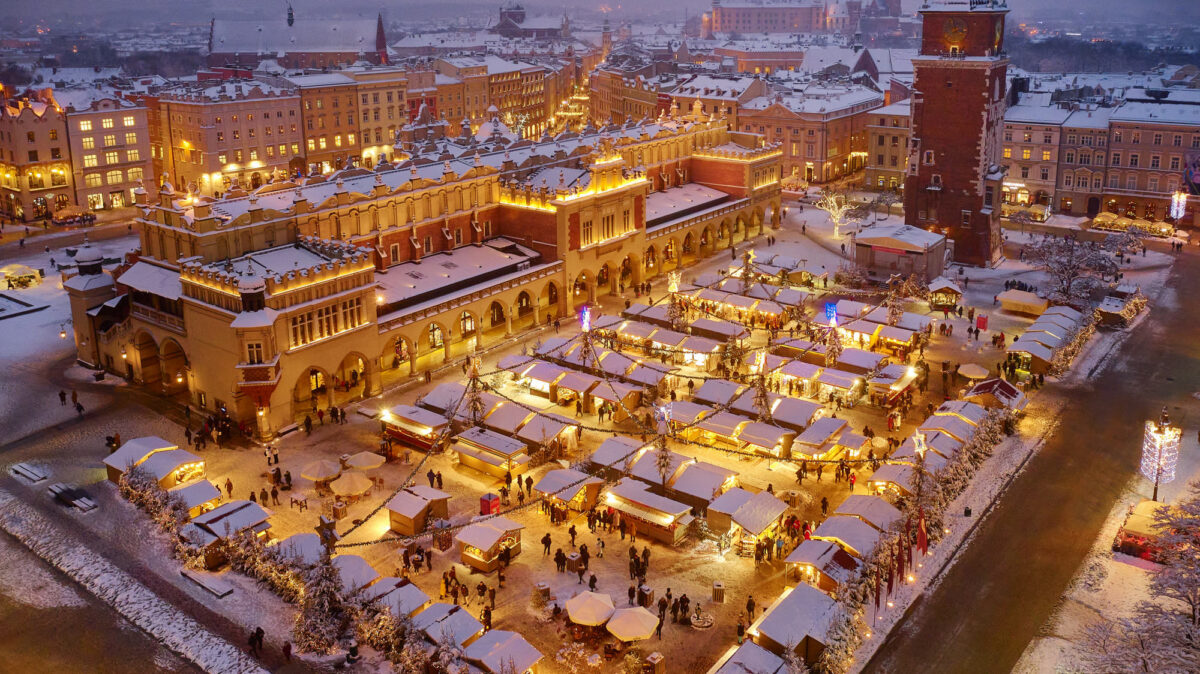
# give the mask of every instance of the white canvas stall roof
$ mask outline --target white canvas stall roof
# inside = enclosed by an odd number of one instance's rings
[[[1060,315],[1065,317],[1076,323],[1082,321],[1083,317],[1082,313],[1070,307],[1063,305],[1057,305],[1048,308],[1042,315]]]
[[[692,424],[705,415],[712,413],[711,408],[691,401],[679,400],[667,403],[667,407],[669,418],[672,423],[683,424]]]
[[[881,497],[874,495],[852,494],[839,505],[834,514],[858,517],[880,531],[886,531],[893,524],[900,521],[903,516],[900,510],[894,507]]]
[[[656,368],[651,367],[646,364],[636,364],[624,377],[642,385],[656,387],[668,374]]]
[[[853,389],[860,384],[863,378],[861,375],[833,369],[825,369],[817,376],[816,381],[822,384],[849,391]]]
[[[644,339],[649,338],[658,327],[651,324],[630,320],[622,322],[615,331],[622,337],[634,339]]]
[[[785,563],[798,564],[807,564],[819,570],[840,584],[848,580],[853,572],[861,565],[859,561],[847,553],[836,543],[829,540],[810,539],[802,541],[785,560]]]
[[[559,389],[567,389],[579,393],[586,393],[602,380],[598,377],[584,373],[572,371],[567,371],[557,384]]]
[[[177,445],[169,442],[157,436],[146,436],[125,441],[119,449],[103,459],[104,464],[117,470],[124,472],[143,461],[146,457],[154,452],[178,449]]]
[[[386,410],[384,416],[384,421],[395,422],[400,422],[400,425],[421,430],[428,429],[432,431],[443,428],[449,423],[445,417],[429,410],[405,404],[398,404]]]
[[[466,647],[464,654],[467,660],[478,663],[491,674],[499,674],[510,671],[517,672],[524,672],[531,668],[542,659],[543,655],[522,636],[515,632],[500,630],[490,630]]]
[[[724,303],[731,293],[727,291],[704,287],[705,288],[699,288],[692,293],[692,297],[698,300],[720,303]]]
[[[533,413],[528,409],[515,403],[506,401],[499,404],[486,415],[484,422],[489,428],[508,434],[514,434]]]
[[[1064,339],[1050,332],[1042,330],[1028,330],[1021,335],[1022,341],[1032,341],[1043,345],[1051,349],[1056,349],[1062,345]]]
[[[657,464],[657,451],[643,453],[631,467],[630,474],[649,483],[658,485],[662,483],[662,476]],[[666,473],[668,485],[670,483],[684,464],[692,460],[691,458],[674,452],[669,452],[671,461]]]
[[[1053,351],[1044,345],[1031,340],[1019,340],[1009,345],[1006,349],[1006,353],[1023,353],[1039,359],[1047,363],[1052,363],[1054,356]]]
[[[680,346],[689,336],[683,333],[672,330],[661,328],[657,328],[653,333],[650,339],[652,343],[659,344],[667,347],[676,348]]]
[[[776,674],[784,670],[785,662],[778,656],[750,641],[746,641],[726,660],[719,667],[707,674]]]
[[[426,409],[445,414],[454,409],[465,393],[466,385],[455,382],[446,382],[440,384],[417,400],[417,404]]]
[[[738,472],[709,463],[700,461],[694,461],[684,465],[680,473],[671,484],[672,490],[698,498],[707,502],[712,500],[717,490],[729,479],[736,476]]]
[[[592,330],[616,330],[627,320],[618,315],[604,314],[592,318]]]
[[[245,500],[229,501],[206,513],[201,514],[192,519],[191,523],[205,530],[219,538],[234,535],[241,531],[249,528],[257,530],[266,523],[272,513],[259,504]]]
[[[590,476],[577,470],[567,468],[548,471],[532,488],[542,493],[553,495],[565,501],[570,501],[589,485],[594,484],[602,484],[603,480],[597,477]]]
[[[917,455],[914,443],[910,439],[905,441],[889,458],[889,460],[904,462],[909,465],[915,466],[923,460]],[[946,466],[950,461],[937,451],[926,451],[923,461],[925,470],[932,472],[937,472]],[[950,438],[944,434],[937,433],[938,437]]]
[[[738,436],[739,441],[765,448],[771,448],[782,442],[787,438],[796,436],[796,432],[763,422],[751,422],[743,427]]]
[[[808,426],[812,420],[824,407],[820,404],[802,399],[790,397],[782,397],[772,411],[772,418],[777,422],[803,428]]]
[[[929,289],[932,292],[952,292],[962,296],[963,291],[957,284],[944,276],[939,276],[930,282]]]
[[[413,616],[413,625],[435,643],[441,643],[443,639],[448,640],[460,648],[483,631],[483,625],[466,610],[459,606],[438,602]]]
[[[622,403],[630,394],[640,392],[641,388],[633,385],[615,381],[603,380],[590,391],[591,395],[602,400],[616,404]]]
[[[371,584],[380,578],[380,574],[361,556],[354,554],[340,554],[332,557],[332,563],[338,572],[342,590],[347,593],[353,593]]]
[[[852,367],[867,371],[873,370],[887,357],[881,354],[854,348],[845,348],[838,358],[838,364]]]
[[[719,342],[710,338],[693,335],[688,335],[679,348],[695,353],[712,354],[721,348],[722,344]]]
[[[910,312],[903,312],[900,316],[897,322],[897,326],[908,330],[917,331],[921,331],[927,328],[933,321],[932,317]],[[889,324],[887,308],[879,307],[869,312],[865,317],[865,320],[884,325]]]
[[[872,384],[885,385],[891,386],[909,378],[915,379],[915,373],[910,375],[910,367],[899,363],[890,363],[879,370],[868,382]]]
[[[745,339],[749,337],[750,333],[745,327],[728,321],[708,318],[700,318],[691,323],[692,329],[715,334],[722,335],[727,342],[729,338]]]
[[[784,375],[799,379],[808,380],[818,376],[824,368],[818,365],[797,360],[791,360],[780,368],[779,372]]]
[[[203,459],[192,453],[185,450],[173,449],[154,453],[143,461],[139,467],[157,480],[161,480],[185,465],[195,463],[204,463]]]
[[[876,225],[868,228],[856,235],[854,240],[857,245],[876,246],[897,249],[912,252],[923,252],[944,242],[945,236],[909,225],[896,224],[894,225]]]
[[[394,617],[411,616],[418,610],[430,602],[431,597],[407,579],[394,577],[383,577],[370,586],[363,590],[361,595],[365,601],[375,600],[388,609]]]
[[[508,532],[523,529],[525,526],[505,517],[497,516],[466,526],[456,534],[455,539],[460,542],[485,551],[490,549],[500,541]]]
[[[740,506],[732,515],[732,519],[747,532],[756,536],[760,535],[787,510],[788,505],[769,492],[763,491],[754,495]]]
[[[986,418],[987,414],[986,408],[980,405],[971,402],[960,400],[950,400],[942,403],[934,412],[935,415],[951,415],[961,417],[976,426]]]
[[[736,437],[740,427],[750,422],[747,418],[728,412],[718,412],[714,414],[706,417],[698,422],[697,427],[703,430],[708,431],[723,436],[732,438]]]
[[[913,338],[916,333],[912,330],[897,326],[884,325],[877,333],[878,338],[894,341],[905,344],[911,343]]]
[[[531,417],[519,431],[517,437],[528,442],[538,443],[551,441],[567,430],[575,428],[577,424],[563,416],[550,412],[543,411]]]
[[[650,446],[636,440],[622,436],[606,438],[588,459],[593,463],[603,466],[622,468],[628,456],[632,455],[640,450]]]
[[[801,435],[795,438],[794,442],[814,447],[821,447],[827,443],[847,426],[847,422],[842,419],[837,419],[830,417],[823,417],[813,422]]]
[[[707,510],[726,514],[731,517],[739,508],[751,499],[754,495],[753,493],[740,487],[733,487],[725,492],[710,503]]]
[[[892,463],[883,465],[868,478],[868,482],[876,482],[892,484],[906,491],[911,490],[914,473],[913,467],[909,465]]]
[[[467,441],[505,456],[512,456],[524,452],[527,448],[523,442],[492,431],[477,427],[472,427],[455,437],[456,441]]]
[[[391,511],[410,519],[414,519],[418,517],[428,508],[429,500],[421,497],[416,494],[403,489],[390,499],[386,504],[386,508]]]
[[[182,294],[182,285],[179,272],[163,268],[144,261],[138,261],[117,278],[117,282],[139,291],[146,292],[164,298],[172,300],[178,300]]]
[[[737,396],[747,389],[745,385],[721,379],[708,379],[694,392],[693,399],[700,402],[722,406],[727,405]]]
[[[761,634],[778,644],[801,644],[806,637],[823,644],[836,613],[836,603],[833,598],[808,584],[800,583],[785,591],[757,621],[751,625],[750,632]]]
[[[278,542],[274,547],[283,556],[303,566],[314,566],[320,561],[324,551],[324,547],[318,534],[309,532],[295,534]]]
[[[932,415],[925,420],[920,427],[920,431],[929,435],[936,431],[941,431],[963,442],[970,440],[974,435],[977,429],[974,425],[956,416],[940,415]]]
[[[638,507],[633,509],[638,516],[648,516],[653,519],[672,521],[689,513],[691,509],[688,505],[651,493],[646,485],[640,481],[629,478],[624,478],[610,489],[608,493]],[[620,509],[626,504],[610,503],[608,504]]]
[[[840,317],[858,318],[863,316],[872,309],[873,305],[853,300],[844,299],[838,301],[835,305],[835,312]]]
[[[835,540],[851,554],[861,559],[869,555],[878,543],[881,532],[857,517],[835,514],[820,524],[812,533],[813,538]]]
[[[207,480],[199,479],[167,490],[168,496],[180,498],[186,509],[190,509],[218,499],[220,498],[221,492],[217,487]]]

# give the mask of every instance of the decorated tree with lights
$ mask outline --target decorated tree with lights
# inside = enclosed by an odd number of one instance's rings
[[[468,374],[468,381],[462,404],[465,408],[466,415],[472,426],[481,426],[486,410],[482,395],[483,389],[479,374],[479,357],[471,356]]]
[[[928,295],[928,290],[915,275],[911,274],[907,277],[893,275],[887,285],[887,292],[883,304],[886,308],[888,325],[894,326],[898,325],[904,314],[904,306],[906,302],[915,299],[922,299]]]
[[[655,465],[660,475],[664,489],[671,475],[671,470],[674,461],[673,456],[667,444],[666,436],[660,432],[654,439],[655,451]]]
[[[841,238],[841,228],[849,224],[863,220],[865,213],[850,201],[845,193],[832,190],[824,189],[816,203],[816,207],[827,212],[834,227],[833,235],[835,239]]]
[[[668,297],[667,316],[673,330],[682,331],[686,328],[686,309],[682,299],[679,296],[680,276],[680,272],[676,270],[668,273]]]
[[[824,340],[825,352],[825,363],[826,367],[835,367],[840,359],[843,352],[843,346],[841,337],[836,322],[836,318],[831,318],[829,326],[825,330]]]
[[[799,645],[794,643],[789,643],[783,650],[782,659],[784,664],[783,668],[780,670],[781,674],[808,674],[810,670],[802,657],[798,654]]]
[[[328,554],[323,554],[318,564],[306,574],[304,591],[293,627],[293,641],[299,650],[320,654],[329,654],[335,652],[345,616],[345,609],[341,592],[341,584],[339,574]]]
[[[438,670],[447,674],[467,674],[469,669],[465,659],[463,650],[455,643],[454,637],[444,629],[437,642],[433,659]]]
[[[590,666],[588,665],[587,660],[589,654],[581,642],[575,642],[558,650],[555,660],[570,674],[577,674],[588,670]]]
[[[756,417],[758,421],[765,422],[771,422],[771,401],[766,382],[766,373],[760,369],[759,373],[754,380],[754,392],[753,405],[756,412]],[[759,368],[765,368],[765,365],[760,364]]]

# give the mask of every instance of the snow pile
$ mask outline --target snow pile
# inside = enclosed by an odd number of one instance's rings
[[[186,614],[167,603],[135,579],[117,568],[102,556],[66,536],[34,511],[18,501],[9,493],[0,490],[0,527],[21,541],[35,553],[82,585],[125,617],[170,648],[205,671],[237,673],[265,672],[251,657],[227,641],[213,634]]]

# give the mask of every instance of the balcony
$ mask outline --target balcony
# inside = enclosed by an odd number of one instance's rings
[[[186,335],[186,331],[184,321],[181,317],[152,308],[136,302],[131,302],[131,313],[139,319],[156,325],[181,335]]]
[[[267,363],[239,363],[236,367],[241,374],[241,378],[238,384],[238,388],[269,386],[278,384],[281,372],[279,365],[279,355]]]

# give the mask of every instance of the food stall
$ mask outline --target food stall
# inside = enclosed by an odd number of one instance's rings
[[[780,597],[756,620],[748,628],[747,633],[754,642],[776,655],[782,655],[789,647],[811,667],[817,663],[828,639],[828,632],[838,612],[838,605],[832,597],[810,585],[802,583],[784,590]]]
[[[720,533],[729,532],[731,543],[739,555],[746,557],[753,556],[757,542],[763,538],[776,536],[779,532],[783,516],[788,507],[786,503],[767,491],[750,494],[743,490],[744,494],[739,494],[732,500],[723,502],[719,498],[709,506],[709,521],[718,523]],[[714,518],[711,512],[712,507],[718,505],[726,512],[718,512]],[[737,505],[730,511],[730,506]]]
[[[715,371],[721,360],[721,356],[725,343],[707,337],[696,335],[689,335],[682,342],[679,347],[682,358],[682,364],[689,365],[708,372]]]
[[[147,436],[128,440],[115,451],[103,459],[107,472],[108,479],[114,483],[118,483],[122,475],[137,466],[156,453],[161,452],[178,450],[178,446],[156,436]]]
[[[667,496],[700,510],[706,508],[711,502],[725,491],[738,485],[738,472],[710,463],[693,459],[685,463],[673,479],[668,482]]]
[[[182,527],[179,534],[182,539],[203,550],[205,568],[210,570],[221,567],[226,560],[222,545],[215,545],[224,539],[236,537],[243,531],[249,531],[261,540],[266,540],[269,536],[271,512],[260,504],[246,500],[231,500],[193,518],[190,522]]]
[[[797,434],[796,432],[770,423],[760,422],[751,422],[743,427],[737,437],[743,451],[766,455],[775,458],[785,459],[790,458],[792,443]]]
[[[869,558],[879,541],[881,532],[858,517],[834,514],[822,522],[812,533],[812,538],[818,540],[829,540],[838,544],[849,554],[860,560]]]
[[[786,396],[776,401],[771,411],[772,422],[800,433],[824,414],[824,407],[818,403]]]
[[[902,520],[903,516],[901,511],[877,495],[851,494],[839,505],[834,514],[855,517],[860,519],[878,531],[883,532],[887,531],[895,524]]]
[[[963,291],[955,282],[943,276],[939,276],[931,281],[929,285],[929,305],[932,310],[949,310],[957,307],[963,296]]]
[[[502,550],[507,550],[512,558],[521,552],[521,531],[524,525],[502,516],[491,516],[486,519],[474,523],[463,528],[456,534],[455,539],[459,544],[462,563],[479,571],[487,573],[496,570],[501,564],[500,555]]]
[[[708,379],[692,394],[692,399],[697,402],[714,406],[726,406],[748,389],[746,385],[722,379]]]
[[[176,449],[153,453],[136,467],[144,471],[156,481],[161,488],[168,489],[187,482],[204,477],[205,463],[202,458],[186,450]]]
[[[573,449],[576,445],[577,431],[579,424],[565,417],[551,412],[541,411],[530,416],[517,432],[517,438],[525,442],[534,451],[544,446],[548,448],[555,455],[560,448]]]
[[[710,318],[699,318],[690,323],[691,334],[726,343],[732,340],[743,340],[749,338],[750,332],[744,325],[722,320]]]
[[[820,364],[811,363],[796,359],[785,363],[778,371],[781,389],[786,388],[789,394],[815,397],[816,388],[813,383],[824,368]]]
[[[498,630],[489,630],[466,647],[462,656],[470,663],[486,674],[541,674],[545,670],[540,666],[544,656],[520,634],[512,631]]]
[[[217,487],[207,480],[199,479],[192,482],[176,486],[167,490],[168,497],[172,499],[178,499],[186,510],[189,518],[193,518],[216,507],[220,501],[221,493]]]
[[[0,268],[0,290],[24,289],[38,285],[42,282],[42,277],[38,272],[29,266],[17,263],[10,263]]]
[[[386,410],[380,415],[384,430],[387,435],[403,444],[428,452],[443,438],[449,423],[445,416],[426,409],[401,403]]]
[[[891,403],[913,385],[918,375],[916,368],[898,363],[892,363],[885,366],[871,377],[867,383],[869,397],[878,404],[886,405]]]
[[[498,478],[503,478],[507,472],[515,476],[527,471],[530,458],[527,445],[523,441],[478,427],[471,427],[454,438],[452,448],[457,454],[461,464],[475,469]]]
[[[1118,532],[1112,546],[1113,551],[1157,562],[1160,552],[1159,539],[1161,531],[1155,520],[1157,513],[1169,505],[1148,499],[1142,499],[1136,506],[1132,507],[1125,521]]]
[[[611,403],[613,407],[613,421],[619,423],[629,418],[629,413],[637,409],[641,405],[642,388],[619,381],[603,380],[589,391],[592,398],[592,410],[597,406],[596,400]]]
[[[700,420],[695,427],[698,431],[698,440],[705,443],[725,445],[731,448],[739,447],[738,435],[743,427],[751,421],[745,417],[729,412],[720,411],[707,416]]]
[[[997,294],[997,299],[1000,303],[1002,309],[1009,312],[1039,316],[1050,306],[1048,301],[1031,292],[1014,289],[1010,289]]]
[[[826,368],[822,370],[813,383],[815,390],[812,396],[817,398],[831,400],[835,397],[840,398],[844,407],[853,407],[863,393],[864,380],[861,375],[844,371]]]
[[[673,433],[676,433],[678,438],[685,441],[690,441],[698,435],[699,431],[695,425],[699,420],[713,412],[710,407],[695,402],[684,400],[677,400],[666,403],[667,419]]]
[[[676,545],[686,537],[689,526],[693,518],[690,514],[691,507],[687,505],[650,492],[648,486],[638,480],[631,478],[625,478],[608,490],[603,503],[619,513],[622,522],[636,522],[638,534],[669,545]]]
[[[835,456],[843,455],[849,459],[853,459],[866,458],[872,442],[867,438],[860,434],[852,432],[843,432],[834,443],[833,454]]]
[[[977,383],[964,395],[963,399],[990,408],[1007,408],[1017,412],[1023,411],[1028,402],[1026,397],[1021,390],[1006,380],[999,378],[992,378]]]
[[[572,407],[577,400],[583,400],[585,404],[584,411],[590,413],[594,411],[590,406],[592,397],[587,394],[602,381],[599,377],[579,371],[568,371],[558,380],[555,390],[554,401],[563,406]]]
[[[420,485],[414,485],[398,492],[385,504],[389,514],[389,525],[391,530],[401,535],[412,536],[424,531],[428,519],[447,519],[450,494],[436,489]]]
[[[818,459],[826,459],[833,458],[834,452],[833,440],[847,425],[846,420],[830,417],[822,417],[814,422],[792,441],[791,453],[793,458]]]
[[[533,489],[536,494],[545,497],[548,502],[566,507],[577,512],[584,512],[589,510],[597,503],[603,480],[569,468],[549,470],[534,484]]]
[[[899,463],[890,463],[881,466],[867,480],[868,491],[879,493],[893,493],[903,496],[912,496],[915,482],[916,472],[913,466]]]
[[[1016,361],[1018,372],[1023,372],[1034,375],[1049,373],[1054,361],[1054,353],[1052,349],[1032,340],[1018,340],[1011,343],[1006,349],[1006,353]]]
[[[825,592],[836,593],[841,584],[849,580],[860,566],[860,562],[834,542],[829,540],[808,539],[801,542],[785,559],[786,576],[788,580],[795,579],[812,585]]]

